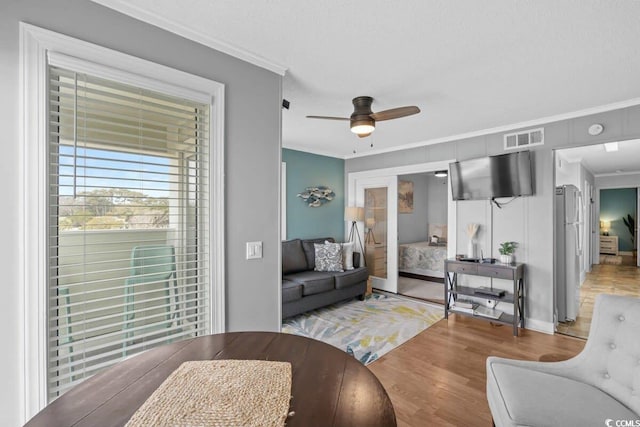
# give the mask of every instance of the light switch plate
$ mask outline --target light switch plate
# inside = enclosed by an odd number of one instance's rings
[[[257,259],[262,258],[262,241],[256,241],[254,242],[247,242],[246,245],[246,258],[247,260],[252,259]]]

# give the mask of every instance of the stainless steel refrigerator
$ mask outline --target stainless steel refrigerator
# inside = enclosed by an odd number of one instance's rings
[[[581,196],[579,189],[573,185],[563,185],[556,188],[556,255],[555,284],[557,319],[560,322],[575,320],[578,313],[580,301],[580,254],[581,250],[580,239],[580,218],[579,211]]]

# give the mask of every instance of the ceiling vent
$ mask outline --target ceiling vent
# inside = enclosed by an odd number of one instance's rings
[[[544,128],[537,128],[513,133],[505,134],[504,137],[504,149],[509,150],[518,149],[523,147],[527,147],[544,144]]]

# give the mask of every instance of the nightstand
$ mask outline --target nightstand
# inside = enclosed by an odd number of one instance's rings
[[[603,254],[609,254],[617,256],[619,254],[618,243],[618,236],[608,236],[600,235],[600,239],[599,252]]]
[[[387,274],[387,249],[385,244],[367,244],[365,248],[366,254],[366,265],[369,270],[369,274],[377,277],[386,278]]]

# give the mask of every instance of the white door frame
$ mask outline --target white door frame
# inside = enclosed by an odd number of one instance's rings
[[[287,175],[286,162],[281,162],[281,225],[281,240],[287,240],[287,183],[286,185]]]
[[[581,268],[581,283],[584,280],[586,273],[591,271],[591,261],[592,257],[591,252],[591,237],[592,233],[591,207],[591,198],[593,186],[585,179],[583,182],[583,186],[584,190],[582,196],[582,203],[580,207],[583,216],[582,221],[582,236],[581,236],[583,243],[581,258],[582,265]]]
[[[356,180],[355,198],[356,198],[355,206],[365,206],[365,190],[376,188],[387,188],[387,239],[386,241],[387,261],[386,277],[379,277],[371,275],[372,287],[383,290],[388,292],[397,293],[397,283],[398,257],[392,255],[397,253],[398,236],[397,219],[398,212],[397,208],[398,192],[398,177],[394,175],[386,175],[388,176],[369,177]]]
[[[368,170],[364,171],[347,173],[347,206],[357,206],[357,183],[359,180],[383,177],[396,177],[403,175],[430,172],[449,169],[449,164],[456,161],[455,159],[401,166]],[[457,231],[457,204],[452,200],[451,183],[450,179],[448,179],[448,211],[447,215],[448,229],[447,242],[448,240],[447,253],[448,258],[454,258],[456,253]],[[392,254],[390,250],[387,252],[388,259],[393,256],[395,269],[391,270],[392,264],[388,264],[388,268],[387,275],[397,277],[398,273],[397,268],[397,262],[398,256],[397,251]],[[391,227],[392,221],[397,234],[397,215],[393,218],[389,217],[389,224]],[[396,196],[396,213],[397,211],[397,194]]]

